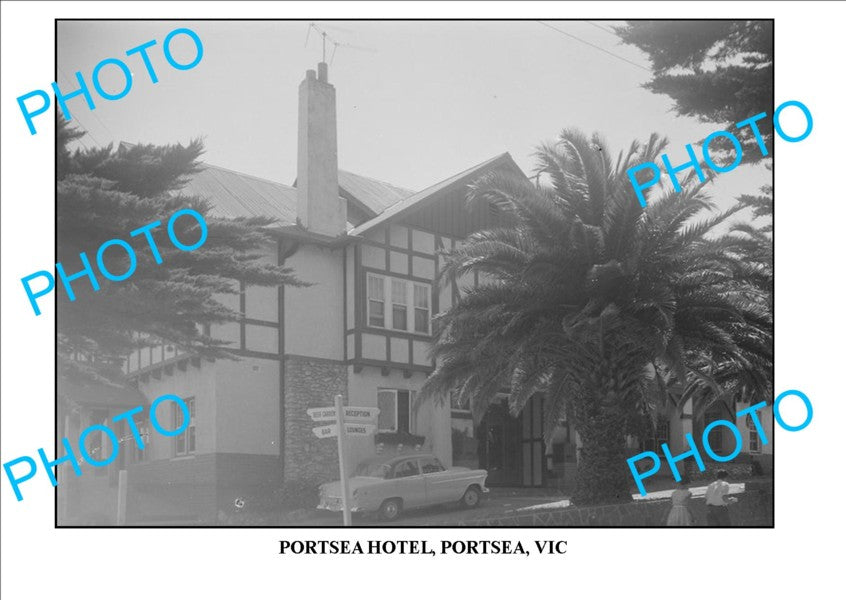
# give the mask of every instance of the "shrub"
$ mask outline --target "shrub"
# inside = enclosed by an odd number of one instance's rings
[[[301,509],[303,508],[312,509],[316,507],[319,501],[318,486],[326,480],[314,477],[303,477],[301,478],[288,480],[280,487],[274,491],[273,496],[274,502],[277,507],[281,507],[287,509]]]

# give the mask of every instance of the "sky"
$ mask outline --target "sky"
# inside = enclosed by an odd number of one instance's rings
[[[583,41],[576,40],[537,21],[323,21],[315,23],[340,44],[329,66],[329,79],[337,89],[339,168],[419,191],[507,150],[527,175],[534,171],[533,150],[540,142],[553,140],[564,127],[602,133],[614,158],[635,139],[646,140],[653,130],[670,138],[669,156],[674,165],[688,161],[684,145],[695,142],[721,127],[673,114],[669,98],[651,93],[640,87],[651,78],[648,58],[634,47],[621,44],[610,28],[619,21],[546,21]],[[321,58],[320,36],[304,21],[65,21],[58,23],[58,83],[61,90],[74,90],[72,75],[79,69],[89,82],[93,68],[102,58],[123,58],[133,71],[133,87],[126,97],[112,102],[95,97],[96,109],[90,112],[81,96],[69,101],[74,123],[89,132],[81,142],[92,147],[122,141],[165,144],[204,139],[208,163],[287,184],[296,178],[297,128],[297,88],[307,69],[314,69]],[[754,193],[772,177],[762,166],[743,165],[715,179],[709,191],[722,209],[742,193]],[[198,34],[204,46],[204,57],[195,68],[183,72],[169,67],[162,53],[163,38],[176,27],[188,27]],[[152,84],[139,56],[125,57],[126,50],[153,39],[158,42],[149,52],[160,82]],[[173,54],[184,63],[193,58],[192,45],[184,35],[174,39]],[[115,93],[123,86],[116,66],[101,71],[104,88]]]

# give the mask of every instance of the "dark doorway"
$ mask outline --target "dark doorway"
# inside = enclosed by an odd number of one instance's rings
[[[542,486],[544,482],[543,470],[544,450],[542,426],[542,399],[536,397],[528,403],[517,418],[511,416],[505,399],[491,405],[485,415],[480,425],[479,448],[479,459],[480,467],[488,471],[487,485],[496,486]]]
[[[544,451],[543,428],[543,399],[535,396],[527,404],[521,413],[522,423],[522,460],[523,464],[522,473],[522,486],[542,486],[544,482]]]

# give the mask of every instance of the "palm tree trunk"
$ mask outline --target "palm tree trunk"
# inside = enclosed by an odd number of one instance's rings
[[[606,386],[597,386],[594,391],[579,401],[574,402],[574,424],[582,443],[578,459],[578,469],[575,493],[572,500],[575,505],[590,505],[631,502],[633,498],[630,490],[631,478],[627,463],[626,432],[626,420],[625,413],[619,404],[608,402],[606,394],[610,391]]]

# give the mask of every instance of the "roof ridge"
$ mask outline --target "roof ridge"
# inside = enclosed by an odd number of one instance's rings
[[[418,192],[416,190],[403,186],[398,185],[381,179],[358,173],[344,169],[338,168],[339,172],[343,172],[357,177],[361,177],[372,181],[378,183],[392,187],[401,190],[409,192],[413,194]]]
[[[202,161],[201,164],[206,166],[236,174],[242,176],[272,184],[282,186],[293,190],[295,187],[290,185],[258,176],[228,168]]]

